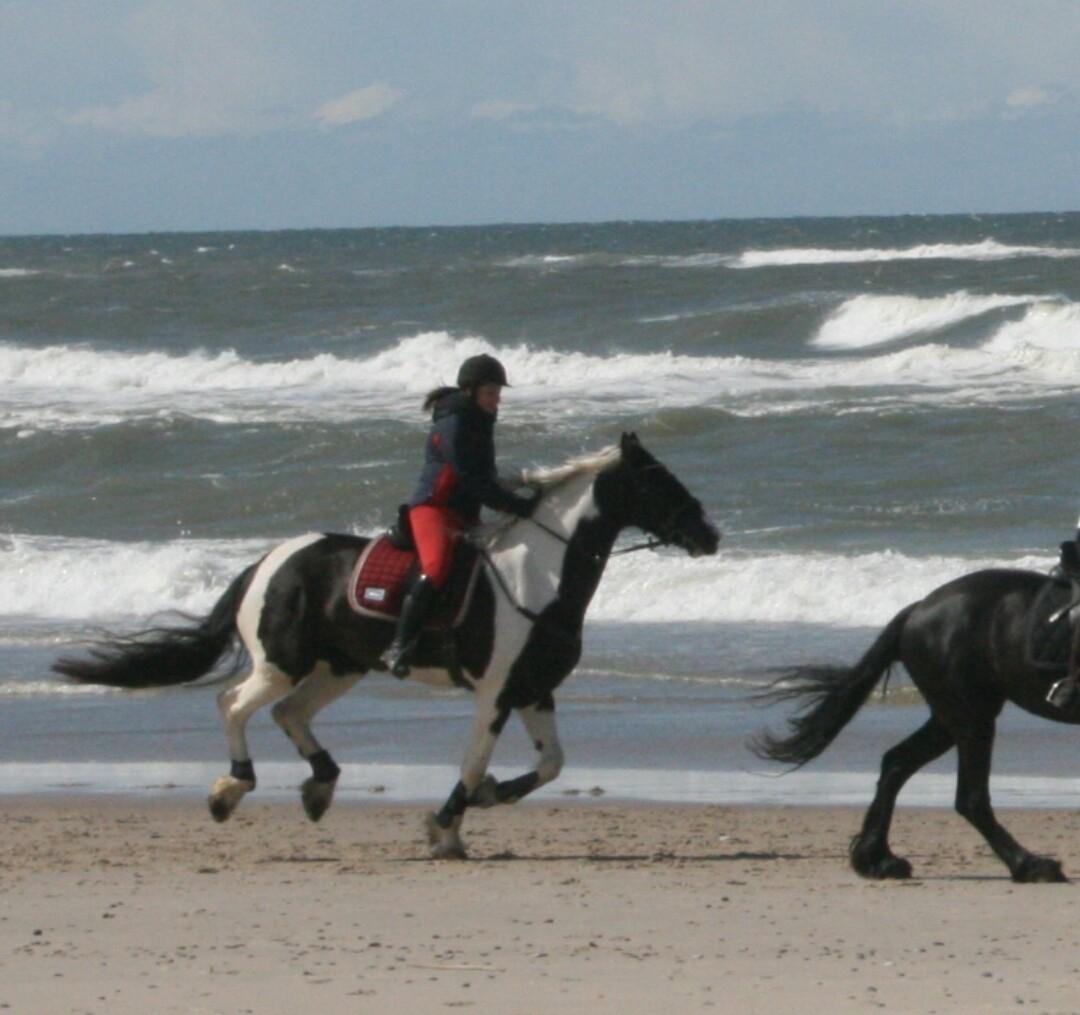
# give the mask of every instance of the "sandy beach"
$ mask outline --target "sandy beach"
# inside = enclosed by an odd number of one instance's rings
[[[0,797],[3,833],[0,849],[0,1011],[20,1013],[322,1013],[457,1010],[500,1013],[710,1011],[728,1012],[1061,1013],[1080,1011],[1079,900],[1072,885],[1015,885],[974,832],[948,810],[901,810],[893,846],[913,861],[916,877],[907,883],[862,882],[846,865],[845,847],[862,814],[854,809],[626,805],[595,800],[532,804],[469,815],[467,862],[431,862],[420,834],[424,807],[386,804],[343,804],[312,826],[296,804],[246,802],[231,822],[216,826],[194,798]],[[1013,810],[1002,815],[1021,841],[1062,858],[1068,872],[1080,875],[1080,814]]]

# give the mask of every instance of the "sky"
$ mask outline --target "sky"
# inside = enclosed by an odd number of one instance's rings
[[[399,0],[0,0],[0,235],[632,220],[1075,210],[1080,204],[1080,0]]]

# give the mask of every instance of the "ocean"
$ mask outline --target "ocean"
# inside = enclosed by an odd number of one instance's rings
[[[460,360],[482,350],[499,356],[510,374],[497,433],[502,466],[549,465],[610,444],[630,429],[698,495],[725,536],[717,557],[692,560],[672,550],[614,558],[587,619],[584,660],[557,697],[568,769],[543,793],[719,802],[869,802],[880,755],[924,720],[927,710],[900,673],[819,761],[784,776],[747,751],[747,737],[784,717],[749,698],[787,664],[854,661],[896,611],[952,577],[990,565],[1050,570],[1060,541],[1073,535],[1080,499],[1072,446],[1080,424],[1080,213],[228,233],[0,238],[0,792],[202,792],[228,761],[211,687],[136,694],[68,686],[50,673],[50,662],[102,628],[129,632],[172,610],[203,614],[238,571],[280,540],[311,530],[377,533],[415,483],[427,422],[419,407],[427,389],[453,380]],[[471,718],[470,698],[372,676],[321,715],[315,731],[344,767],[343,795],[437,800],[450,789]],[[993,786],[998,805],[1067,805],[1077,797],[1064,726],[1034,719],[1008,706],[1000,727]],[[308,770],[266,714],[250,726],[262,794],[292,794]],[[901,801],[950,805],[955,761],[951,754],[911,782]],[[499,774],[532,767],[528,738],[511,723],[494,758]]]

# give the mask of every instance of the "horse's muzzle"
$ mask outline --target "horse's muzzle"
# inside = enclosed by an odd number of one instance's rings
[[[714,555],[717,551],[721,537],[721,533],[709,524],[706,531],[699,538],[689,539],[685,542],[690,545],[683,544],[690,557],[695,558],[708,555]]]

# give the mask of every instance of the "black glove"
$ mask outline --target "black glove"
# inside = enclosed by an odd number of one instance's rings
[[[521,518],[530,518],[542,498],[542,494],[540,490],[536,490],[531,492],[528,496],[516,498],[514,505],[511,512]]]

